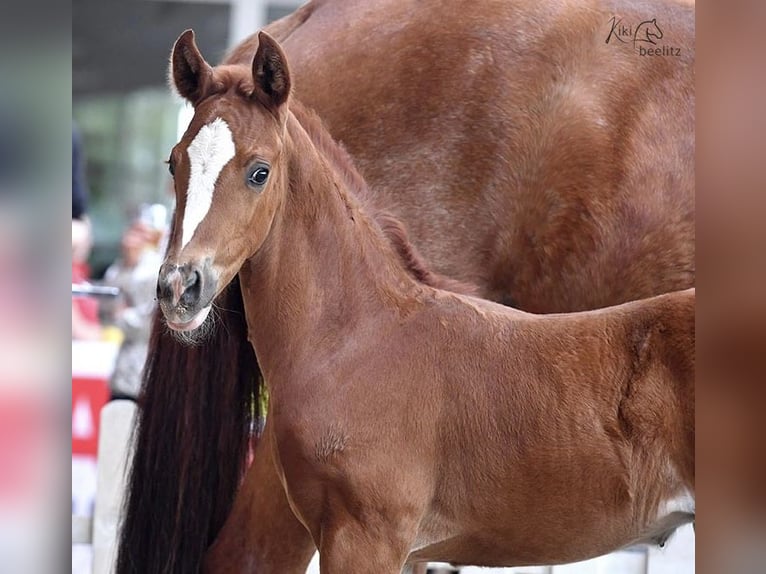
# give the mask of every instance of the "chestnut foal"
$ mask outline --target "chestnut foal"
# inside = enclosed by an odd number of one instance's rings
[[[290,108],[291,81],[285,55],[277,43],[263,32],[251,66],[208,67],[187,31],[174,46],[173,75],[177,91],[196,105],[191,125],[171,155],[177,198],[174,228],[158,284],[159,304],[170,328],[193,333],[205,325],[215,298],[238,275],[250,339],[271,396],[264,437],[291,508],[318,546],[322,572],[399,572],[407,561],[436,560],[489,566],[557,563],[581,560],[642,541],[663,541],[676,527],[694,519],[694,289],[682,291],[595,311],[553,315],[533,315],[473,297],[440,290],[416,281],[374,218],[368,214],[328,155],[328,138],[312,137]]]

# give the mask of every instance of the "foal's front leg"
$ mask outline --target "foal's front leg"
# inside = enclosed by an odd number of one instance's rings
[[[410,537],[405,535],[396,525],[370,524],[362,524],[345,515],[342,520],[334,520],[331,527],[322,529],[320,548],[320,574],[350,574],[374,572],[378,574],[400,574],[410,550]]]
[[[294,515],[289,505],[275,465],[272,446],[273,436],[267,421],[267,427],[257,445],[253,462],[236,497],[230,514],[216,540],[207,553],[202,574],[241,574],[253,572],[260,574],[305,574],[308,565],[316,549],[310,534]]]

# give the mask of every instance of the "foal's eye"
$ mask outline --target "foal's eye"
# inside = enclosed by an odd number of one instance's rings
[[[175,169],[174,167],[174,163],[171,158],[165,162],[168,164],[168,170],[171,176],[174,176]]]
[[[266,182],[268,178],[269,172],[269,168],[264,165],[257,165],[251,169],[248,175],[247,179],[247,183],[251,186],[259,187],[263,186]]]

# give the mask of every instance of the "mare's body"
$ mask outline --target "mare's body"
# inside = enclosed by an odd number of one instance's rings
[[[672,3],[564,5],[560,3],[513,2],[465,4],[399,1],[382,3],[315,1],[266,29],[283,43],[292,64],[296,94],[320,113],[334,136],[342,141],[371,185],[364,205],[393,212],[405,223],[416,246],[434,268],[454,278],[475,283],[480,294],[535,312],[573,311],[618,303],[694,285],[693,167],[694,157],[694,7]],[[232,509],[231,502],[245,457],[248,410],[242,403],[254,383],[255,360],[239,333],[245,333],[238,287],[220,297],[219,326],[205,347],[185,348],[159,326],[155,330],[145,383],[143,408],[123,538],[121,572],[192,572],[228,514],[230,520],[207,559],[212,571],[302,572],[313,551],[313,543],[283,498],[270,451],[260,446]],[[682,49],[680,58],[642,58],[621,42],[606,43],[613,14],[637,23],[656,16],[667,41]],[[250,62],[257,43],[254,37],[234,50],[226,62]],[[167,511],[155,506],[156,499],[167,500]]]
[[[385,0],[378,2],[313,2],[265,29],[282,44],[294,70],[295,93],[302,103],[317,111],[335,139],[343,143],[373,191],[369,203],[390,210],[406,224],[412,240],[435,270],[479,286],[483,295],[531,312],[550,313],[596,308],[690,287],[694,277],[694,6],[683,2],[577,2],[512,0],[475,2],[469,6],[460,2]],[[635,30],[640,22],[655,18],[665,32],[663,42],[682,49],[679,57],[641,57],[631,42],[607,41],[615,14]],[[251,63],[256,36],[233,50],[223,63]]]

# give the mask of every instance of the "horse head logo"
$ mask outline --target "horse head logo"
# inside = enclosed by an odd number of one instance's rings
[[[634,44],[637,42],[645,42],[653,44],[657,44],[655,42],[663,37],[663,32],[657,24],[655,17],[654,19],[641,22],[637,27],[634,37]]]

